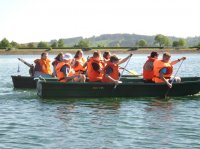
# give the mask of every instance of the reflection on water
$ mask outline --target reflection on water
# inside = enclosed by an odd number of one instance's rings
[[[17,74],[18,62],[16,59],[18,56],[0,56],[0,77],[1,81],[0,86],[0,102],[1,106],[0,119],[0,148],[23,148],[21,149],[34,148],[41,149],[46,148],[50,149],[59,148],[65,148],[69,149],[80,148],[117,148],[115,149],[143,148],[200,148],[200,144],[199,140],[200,134],[200,94],[194,96],[170,98],[166,100],[160,100],[152,98],[138,98],[88,99],[54,99],[44,100],[37,97],[35,90],[23,90],[13,89],[10,75]],[[200,76],[200,67],[198,59],[199,55],[188,54],[187,63],[184,63],[178,75],[183,76]],[[140,73],[142,72],[142,65],[146,59],[147,55],[140,54],[134,56],[131,60],[128,67],[129,70],[133,69]],[[28,75],[27,67],[20,63],[20,74]],[[20,56],[31,63],[36,56]],[[181,55],[173,55],[174,60],[183,56]],[[51,54],[51,59],[55,56]],[[122,57],[125,55],[119,55]]]

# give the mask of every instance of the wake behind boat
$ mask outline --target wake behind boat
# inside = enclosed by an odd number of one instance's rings
[[[115,84],[111,83],[92,82],[92,83],[88,82],[82,83],[65,83],[54,81],[41,81],[43,80],[38,81],[37,86],[37,95],[43,98],[84,98],[107,97],[163,97],[168,89],[167,85],[163,83],[158,84],[154,83],[145,83],[142,79],[124,78],[122,79],[123,83],[119,84],[116,88],[114,88]],[[193,95],[199,93],[200,89],[200,77],[183,77],[181,83],[174,83],[172,88],[171,89],[168,94],[168,96],[182,96]]]

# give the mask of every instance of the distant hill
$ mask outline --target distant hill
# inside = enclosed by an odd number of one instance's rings
[[[109,47],[131,47],[136,45],[136,41],[137,42],[142,39],[146,40],[149,46],[155,46],[154,43],[155,34],[154,36],[141,35],[133,34],[104,34],[99,36],[94,36],[87,38],[79,37],[69,38],[63,39],[66,47],[67,46],[69,47],[73,46],[83,39],[86,39],[90,41],[91,46],[96,46],[101,45]],[[193,46],[197,45],[198,42],[200,42],[200,36],[196,37],[194,37],[186,38],[187,44],[187,46]],[[171,36],[169,38],[173,41],[177,40],[180,38]],[[51,43],[56,40],[51,40],[50,43]]]

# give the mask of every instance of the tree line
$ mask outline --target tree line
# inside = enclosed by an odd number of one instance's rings
[[[5,38],[3,38],[0,42],[0,48],[4,49],[21,48],[53,48],[51,49],[58,48],[65,48],[70,46],[65,45],[64,41],[63,39],[55,40],[54,41],[49,43],[50,42],[39,41],[41,42],[35,43],[31,42],[26,44],[20,44],[14,41],[10,42]],[[155,36],[153,45],[155,46],[160,47],[168,47],[179,48],[183,48],[187,47],[187,42],[185,39],[181,38],[177,39],[173,41],[168,37],[161,34],[159,34]],[[90,40],[86,39],[80,39],[79,42],[73,45],[73,48],[88,48],[92,46],[92,44]],[[146,41],[147,40],[141,39],[140,40],[133,43],[133,47],[148,47],[152,46],[152,45],[148,45],[150,44]],[[101,48],[106,47],[106,44],[104,43],[98,43],[96,46],[96,47]],[[114,43],[113,41],[113,47],[120,47],[120,43],[119,41],[115,41]],[[196,47],[200,47],[200,42],[198,42],[198,44],[194,46]]]

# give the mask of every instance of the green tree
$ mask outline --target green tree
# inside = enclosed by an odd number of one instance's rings
[[[27,45],[25,44],[19,44],[19,48],[27,48]]]
[[[27,48],[35,48],[35,44],[31,42],[32,43],[28,43]]]
[[[102,43],[98,43],[97,46],[99,48],[105,47],[106,46]]]
[[[138,40],[140,41],[135,44],[140,47],[144,47],[147,46],[147,42],[143,39],[140,39],[142,40]]]
[[[49,46],[47,42],[40,41],[37,46],[39,48],[48,48]]]
[[[0,43],[0,48],[11,48],[11,44],[9,42],[6,38],[3,38]]]
[[[175,47],[179,47],[179,42],[177,41],[173,41],[172,46]]]
[[[83,48],[89,48],[90,45],[89,40],[83,39],[79,41],[77,45],[74,45],[74,47]]]
[[[13,40],[10,44],[12,48],[19,48],[20,45],[16,42],[14,41]]]
[[[54,41],[51,45],[52,48],[57,48],[58,46],[58,42],[56,41]]]
[[[172,46],[175,47],[185,47],[187,43],[185,39],[181,38],[177,41],[173,41],[173,42]]]
[[[158,44],[159,44],[160,47],[167,46],[171,45],[171,41],[168,37],[161,34],[157,34],[159,35],[156,35],[154,39],[156,41],[153,43]]]
[[[171,40],[171,39],[165,36],[165,42],[164,46],[171,46],[172,45]]]
[[[64,46],[64,40],[63,39],[59,39],[57,45],[58,43],[58,48],[63,48]]]
[[[181,37],[178,41],[179,45],[179,47],[185,47],[187,44],[186,40],[182,38]]]

